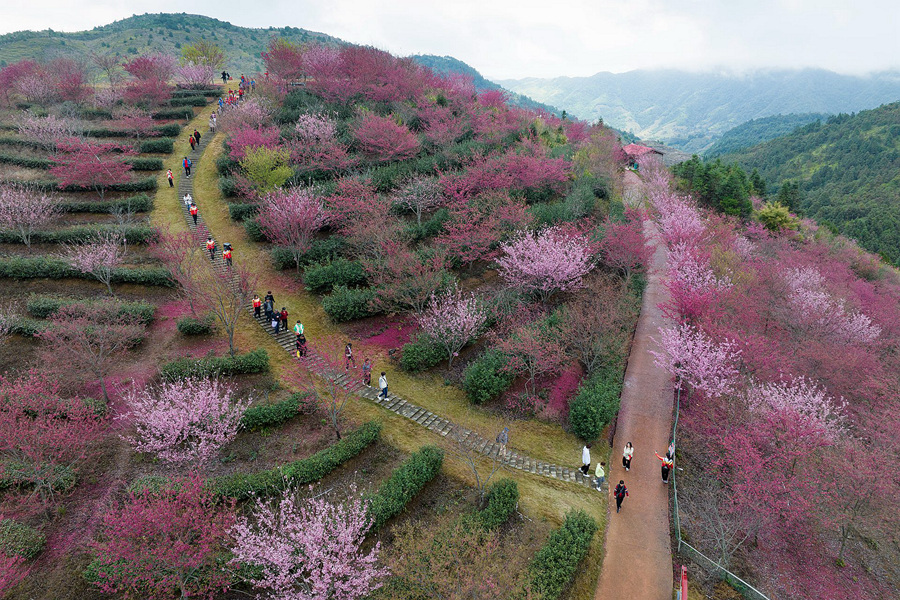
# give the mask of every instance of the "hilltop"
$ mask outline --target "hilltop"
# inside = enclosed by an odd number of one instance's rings
[[[781,114],[800,113],[837,113],[864,110],[900,99],[900,73],[891,71],[861,77],[842,75],[824,70],[806,69],[797,71],[760,71],[741,76],[716,73],[696,73],[674,70],[639,70],[618,74],[604,72],[588,77],[531,78],[516,80],[498,80],[497,83],[511,90],[559,107],[580,118],[587,119],[603,118],[608,125],[631,132],[644,139],[655,139],[690,152],[702,152],[728,130],[749,120]]]
[[[728,131],[703,153],[705,157],[712,158],[727,153],[736,152],[763,142],[789,134],[798,128],[813,122],[826,120],[830,115],[819,113],[805,113],[801,114],[778,115],[750,120]]]
[[[855,239],[865,248],[881,254],[896,264],[900,262],[900,101],[856,114],[842,114],[831,117],[824,123],[814,122],[787,135],[738,152],[722,155],[723,162],[736,162],[748,170],[757,169],[770,187],[792,182],[800,185],[800,197],[797,208],[820,223],[833,225],[841,232]]]

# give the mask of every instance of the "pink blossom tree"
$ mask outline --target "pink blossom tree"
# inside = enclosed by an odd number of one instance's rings
[[[710,265],[709,257],[702,252],[699,246],[688,245],[684,242],[679,242],[670,248],[667,264],[667,277],[665,284],[670,294],[672,308],[677,319],[696,320],[713,310],[718,311],[721,303],[717,301],[733,286],[728,279],[717,277]]]
[[[152,52],[144,55],[138,56],[123,64],[123,68],[131,75],[139,80],[156,80],[164,82],[168,82],[174,75],[177,63],[176,57],[158,52]]]
[[[790,269],[785,277],[789,290],[789,299],[796,311],[794,315],[795,321],[808,331],[816,331],[839,338],[846,342],[868,344],[874,342],[881,333],[881,327],[873,323],[870,318],[861,313],[847,310],[842,302],[832,297],[824,288],[824,277],[812,267]]]
[[[731,394],[736,390],[739,375],[737,363],[741,353],[735,342],[728,340],[717,343],[696,327],[688,323],[683,323],[677,326],[661,329],[659,341],[662,352],[651,351],[655,358],[655,364],[664,369],[677,379],[689,385],[692,389],[713,397]]]
[[[594,268],[589,242],[583,236],[564,231],[558,227],[552,227],[535,233],[522,232],[514,239],[501,246],[502,256],[497,260],[501,276],[512,286],[538,295],[542,302],[546,302],[555,293],[575,290],[581,288],[583,277]]]
[[[218,121],[218,125],[225,133],[231,133],[243,128],[256,129],[261,129],[265,127],[271,122],[274,112],[270,102],[263,98],[257,97],[251,97],[236,105],[230,106],[221,116]]]
[[[111,285],[112,279],[116,269],[121,265],[127,252],[127,241],[116,234],[105,234],[91,240],[70,244],[66,251],[66,261],[74,268],[83,273],[91,275],[106,286],[109,294],[114,295]]]
[[[308,190],[303,188],[278,189],[268,194],[261,200],[259,213],[257,220],[263,232],[269,240],[278,245],[289,248],[299,271],[302,256],[309,249],[312,236],[329,222],[323,201]]]
[[[477,337],[484,327],[487,320],[487,313],[479,300],[473,294],[465,295],[455,286],[445,292],[433,295],[428,307],[416,317],[421,330],[444,349],[448,358],[448,369],[452,367],[453,359],[463,347]]]
[[[804,421],[808,427],[819,430],[829,439],[834,440],[841,434],[845,427],[842,411],[845,405],[843,400],[835,401],[828,396],[825,390],[801,376],[790,382],[757,383],[751,386],[747,392],[747,400],[751,410],[762,412],[770,411],[786,413],[792,418]]]
[[[451,274],[447,271],[448,259],[446,252],[441,248],[412,251],[396,239],[384,241],[380,244],[380,257],[366,266],[368,279],[377,290],[375,305],[385,310],[412,310],[418,313],[422,312],[434,293],[445,287],[451,280]]]
[[[273,37],[269,42],[267,48],[261,55],[267,70],[272,76],[285,81],[294,80],[301,77],[306,73],[303,47],[279,37]]]
[[[0,90],[7,106],[11,106],[13,99],[13,93],[18,93],[18,82],[23,78],[34,74],[39,68],[38,64],[33,60],[25,59],[8,65],[0,69]]]
[[[294,129],[299,140],[307,144],[312,144],[325,142],[333,140],[336,134],[336,127],[333,119],[330,115],[323,113],[304,113],[299,116]]]
[[[91,545],[97,565],[97,585],[103,592],[123,594],[127,598],[168,598],[177,592],[181,598],[202,596],[210,597],[227,589],[232,576],[220,566],[219,559],[226,550],[224,545],[227,532],[236,521],[229,506],[221,507],[215,494],[207,489],[200,477],[194,475],[172,482],[168,489],[156,493],[149,490],[129,494],[123,504],[114,506],[103,516],[100,535]]]
[[[230,156],[233,160],[240,161],[246,157],[248,150],[258,148],[275,149],[280,147],[280,131],[274,127],[261,127],[255,128],[248,126],[241,126],[232,132],[228,140],[228,147],[230,151]]]
[[[521,230],[528,223],[528,216],[524,202],[511,198],[508,194],[495,192],[481,195],[462,203],[455,203],[450,207],[451,219],[444,226],[443,231],[435,240],[436,245],[446,248],[449,255],[458,259],[465,265],[478,260],[488,260],[496,256],[498,244]]]
[[[284,600],[353,600],[367,596],[380,587],[389,573],[387,569],[377,565],[380,541],[367,551],[362,550],[366,534],[371,526],[366,503],[351,489],[349,498],[339,504],[330,502],[323,496],[298,501],[296,490],[288,489],[273,504],[258,500],[252,518],[240,517],[230,532],[235,541],[234,562],[248,563],[262,568],[262,577],[253,581],[255,587],[269,591],[273,598]]]
[[[444,200],[439,182],[435,178],[419,177],[411,180],[404,185],[393,198],[393,204],[414,213],[417,219],[417,223],[421,225],[422,214],[443,204]]]
[[[639,214],[631,213],[628,220],[620,223],[607,218],[603,226],[604,236],[600,244],[601,259],[606,265],[615,269],[621,273],[627,285],[633,272],[644,268],[649,262],[651,250],[646,243],[643,233],[643,223]]]
[[[57,90],[53,79],[44,67],[38,66],[35,71],[24,75],[16,80],[14,87],[15,91],[27,101],[46,106],[58,99]]]
[[[11,184],[0,186],[0,229],[16,232],[21,240],[29,248],[34,232],[50,224],[60,212],[56,199],[38,190],[33,190],[21,185]]]
[[[61,118],[51,115],[44,117],[38,117],[26,112],[19,120],[17,124],[19,134],[31,141],[38,142],[44,150],[54,151],[59,143],[65,141],[71,142],[79,132],[79,128],[73,120]]]
[[[236,262],[227,269],[219,270],[212,261],[203,260],[194,274],[189,292],[193,303],[211,314],[221,325],[228,338],[230,355],[234,356],[236,352],[234,337],[239,322],[250,315],[246,309],[250,302],[259,277],[244,265]]]
[[[77,59],[68,57],[56,57],[47,66],[47,71],[51,74],[57,96],[61,101],[78,102],[83,101],[90,93],[87,83],[87,77],[86,64],[81,58]]]
[[[100,144],[86,141],[58,143],[57,152],[52,158],[55,165],[50,169],[50,173],[59,179],[59,186],[95,190],[102,200],[108,186],[127,183],[130,179],[131,164],[124,161],[125,157],[134,154],[134,149],[115,144]]]
[[[237,435],[242,415],[250,405],[250,400],[234,401],[234,388],[215,379],[207,380],[191,378],[183,380],[161,383],[157,389],[145,388],[140,390],[132,389],[125,398],[131,411],[124,417],[134,421],[137,431],[136,437],[129,439],[136,451],[153,453],[163,460],[178,464],[191,462],[203,463],[209,460]]]
[[[79,397],[63,397],[58,379],[45,372],[30,370],[16,377],[0,375],[0,454],[9,461],[7,468],[14,464],[20,481],[33,487],[33,493],[40,496],[46,504],[59,489],[57,471],[59,467],[74,468],[88,456],[91,444],[98,439],[103,430],[104,419],[98,417],[93,408]]]
[[[158,134],[155,128],[156,123],[148,111],[135,107],[129,107],[117,113],[117,126],[127,133],[137,141],[142,137],[151,136]]]
[[[184,87],[190,88],[201,89],[212,84],[215,77],[215,71],[212,65],[204,64],[198,64],[190,61],[175,68],[175,77],[177,82]]]
[[[388,162],[410,158],[414,156],[419,152],[420,144],[417,138],[406,126],[399,124],[389,117],[382,117],[372,113],[367,113],[362,119],[355,130],[355,138],[362,152],[371,160],[375,162]]]

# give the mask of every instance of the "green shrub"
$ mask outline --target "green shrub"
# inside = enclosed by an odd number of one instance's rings
[[[323,298],[322,305],[325,312],[334,322],[343,322],[362,318],[378,314],[377,310],[371,307],[375,297],[375,291],[370,288],[351,289],[343,286],[337,286],[331,294]]]
[[[573,432],[583,439],[590,441],[597,439],[606,425],[613,419],[618,411],[621,392],[622,388],[620,368],[607,368],[599,370],[581,383],[576,396],[570,404],[569,421]]]
[[[46,482],[55,492],[65,492],[74,488],[77,480],[75,473],[71,467],[49,463],[39,465],[37,470],[31,465],[24,463],[10,460],[0,464],[0,490],[17,487],[31,487],[40,482]]]
[[[443,457],[443,450],[433,446],[425,446],[414,453],[383,482],[376,493],[369,498],[369,516],[372,522],[373,529],[377,530],[391,518],[399,514],[418,492],[437,475],[441,468]]]
[[[163,161],[159,158],[133,158],[128,161],[132,166],[133,170],[138,171],[157,171],[163,169]]]
[[[128,198],[111,200],[98,201],[62,201],[57,204],[64,212],[79,213],[108,213],[118,211],[130,211],[135,213],[152,211],[154,203],[152,198],[145,194],[139,194]]]
[[[247,235],[250,240],[256,242],[265,242],[267,239],[264,234],[261,227],[256,219],[248,219],[242,222],[243,224]]]
[[[46,319],[58,311],[61,307],[74,304],[83,306],[92,303],[92,300],[69,298],[51,295],[30,295],[26,304],[27,312],[37,318]],[[131,316],[144,325],[148,325],[154,321],[156,306],[145,301],[133,302],[117,301],[118,314]]]
[[[156,237],[156,229],[143,225],[124,225],[120,226],[100,224],[102,225],[81,225],[55,230],[42,230],[34,231],[31,238],[32,243],[59,244],[81,242],[93,239],[102,234],[117,233],[126,238],[128,242],[138,244],[147,243]],[[0,243],[7,243],[12,244],[21,243],[21,239],[13,230],[0,231]]]
[[[554,225],[574,220],[575,218],[566,203],[561,202],[547,204],[541,203],[532,205],[527,208],[527,211],[530,215],[535,228]]]
[[[226,176],[239,169],[239,162],[231,158],[227,155],[220,156],[216,161],[216,165],[217,171],[220,176]]]
[[[237,221],[243,221],[255,217],[260,207],[254,203],[232,203],[228,205],[230,219]]]
[[[158,132],[160,136],[169,137],[176,137],[181,134],[182,126],[176,123],[170,123],[156,127],[156,131]]]
[[[170,478],[162,475],[147,475],[138,478],[131,483],[126,489],[127,493],[132,493],[138,495],[145,493],[156,494],[164,490],[173,489],[174,487]]]
[[[242,355],[218,357],[210,357],[198,359],[184,358],[164,364],[160,369],[163,378],[172,381],[193,377],[205,378],[215,376],[225,376],[268,372],[270,367],[268,354],[265,349],[260,348]]]
[[[14,319],[9,328],[9,333],[21,335],[24,337],[34,337],[45,329],[46,325],[44,322],[32,319],[19,317]]]
[[[13,165],[25,168],[38,169],[45,170],[50,169],[53,165],[53,161],[47,159],[13,155],[0,153],[0,163]]]
[[[45,278],[54,279],[73,278],[93,280],[93,275],[83,273],[71,267],[63,260],[46,256],[18,257],[0,257],[0,278],[21,279]],[[173,287],[174,282],[168,269],[161,268],[118,268],[113,271],[112,278],[112,283],[125,283],[154,286]]]
[[[85,108],[80,108],[79,113],[80,118],[87,120],[108,120],[113,118],[112,110],[102,109],[83,107]]]
[[[308,402],[309,393],[295,393],[285,400],[274,403],[253,406],[247,409],[241,419],[241,426],[248,430],[256,430],[279,425],[298,415]]]
[[[450,218],[450,212],[446,209],[441,207],[432,217],[421,224],[411,224],[406,228],[413,242],[418,242],[438,235],[443,231],[444,225]]]
[[[304,282],[307,289],[315,293],[322,294],[329,292],[337,286],[355,287],[365,285],[367,281],[366,272],[361,263],[357,261],[350,261],[342,258],[338,258],[328,263],[308,266],[304,273]]]
[[[31,559],[41,552],[46,541],[44,535],[28,525],[9,519],[1,519],[0,524],[0,551],[8,556],[20,556],[26,559]]]
[[[172,91],[172,97],[176,98],[194,96],[204,96],[214,98],[220,96],[222,92],[217,88],[204,88],[200,89],[188,88],[178,89]]]
[[[497,398],[512,385],[515,376],[505,370],[508,364],[508,358],[502,353],[496,350],[488,350],[468,365],[464,372],[464,389],[469,399],[477,405]]]
[[[317,481],[342,464],[355,457],[379,438],[381,426],[378,422],[367,422],[354,431],[344,434],[341,440],[309,457],[276,468],[249,474],[240,473],[217,477],[210,481],[209,485],[219,496],[244,500],[256,496],[268,495],[283,489],[288,485],[305,485]]]
[[[573,578],[578,565],[589,549],[592,538],[597,528],[595,521],[583,511],[569,511],[561,527],[551,533],[546,543],[536,554],[531,564],[530,571],[533,586],[543,600],[557,600]]]
[[[448,358],[446,350],[429,337],[421,334],[415,341],[404,344],[400,361],[400,365],[403,370],[413,373],[420,372],[430,368],[438,364],[443,360]]]
[[[139,153],[156,153],[169,154],[173,152],[174,148],[174,140],[171,138],[156,138],[142,141],[139,146]]]
[[[195,95],[191,96],[173,97],[168,103],[173,107],[187,106],[196,107],[201,107],[205,106],[209,103],[207,99],[204,95]]]
[[[138,179],[125,183],[103,186],[103,189],[108,192],[138,192],[153,191],[157,189],[157,179],[151,176],[142,179]],[[83,192],[91,188],[84,188],[72,185],[64,186],[59,186],[56,182],[48,181],[30,181],[29,186],[33,188],[52,191],[56,190],[64,192]]]
[[[512,479],[504,478],[493,484],[488,492],[487,499],[488,503],[486,507],[477,514],[477,519],[485,529],[494,529],[498,528],[507,522],[511,515],[515,512],[518,505],[519,493],[516,482]]]
[[[238,195],[238,191],[237,184],[234,178],[230,177],[219,177],[219,188],[224,197],[234,197]]]
[[[333,261],[338,258],[347,246],[345,238],[338,236],[329,236],[329,237],[312,241],[309,250],[301,256],[300,267],[306,267],[312,264]],[[296,263],[290,249],[282,247],[274,247],[272,251],[273,261],[276,269],[283,270],[296,268]]]
[[[202,319],[198,319],[190,316],[183,317],[177,321],[177,330],[184,335],[189,336],[210,335],[214,330],[214,319],[209,315]]]
[[[194,116],[194,112],[192,108],[188,107],[179,108],[163,109],[152,113],[152,118],[158,120],[191,120]]]

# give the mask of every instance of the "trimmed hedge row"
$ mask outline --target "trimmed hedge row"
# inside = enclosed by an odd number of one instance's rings
[[[34,337],[39,333],[43,332],[46,327],[46,323],[38,320],[20,317],[18,317],[10,324],[9,333],[21,335],[24,337]]]
[[[315,293],[322,294],[327,293],[337,286],[355,287],[366,285],[367,281],[366,272],[361,262],[338,258],[328,263],[312,265],[306,268],[304,275],[304,283],[307,289]]]
[[[362,318],[374,315],[381,312],[371,307],[376,295],[375,290],[368,288],[351,289],[344,286],[334,287],[332,294],[323,298],[322,304],[324,312],[335,322],[343,322]]]
[[[91,274],[81,272],[71,267],[64,260],[43,256],[35,257],[0,257],[0,278],[21,279],[47,278],[52,279],[74,278],[81,279],[95,279]],[[167,269],[161,267],[147,268],[126,268],[122,267],[114,270],[112,274],[112,283],[123,284],[131,284],[166,287],[174,287],[175,283]]]
[[[24,487],[34,485],[37,481],[50,482],[50,487],[56,492],[65,492],[73,489],[76,483],[76,474],[70,467],[48,463],[39,467],[40,472],[36,477],[34,467],[18,461],[5,461],[0,470],[0,490],[16,487]]]
[[[530,568],[531,579],[535,589],[543,600],[556,600],[574,577],[578,564],[587,553],[593,536],[597,529],[595,521],[583,511],[569,511],[561,527],[551,533],[546,543],[535,555]]]
[[[160,369],[161,374],[166,380],[174,381],[191,377],[198,377],[203,378],[221,375],[225,376],[268,372],[270,367],[268,354],[265,349],[260,348],[242,355],[218,357],[211,357],[198,359],[184,358],[164,364]]]
[[[209,103],[205,95],[192,95],[191,96],[173,97],[169,102],[170,106],[175,107],[189,106],[192,107],[204,107]]]
[[[43,549],[46,540],[44,535],[28,525],[9,519],[1,519],[0,524],[0,552],[8,556],[20,556],[26,559],[34,558]]]
[[[207,335],[212,333],[214,329],[214,320],[209,316],[201,320],[190,316],[186,316],[177,321],[177,330],[184,335],[189,336]]]
[[[414,453],[383,482],[376,493],[368,498],[369,502],[368,514],[374,530],[380,529],[388,520],[402,512],[410,500],[428,483],[437,475],[441,467],[444,454],[442,450],[434,446],[425,446]]]
[[[486,507],[477,513],[476,517],[478,521],[484,528],[489,530],[498,528],[508,521],[511,515],[515,512],[518,505],[519,493],[516,482],[511,479],[505,478],[496,482],[490,489],[487,497],[488,503]]]
[[[12,165],[27,168],[44,170],[48,170],[55,164],[51,160],[42,158],[18,156],[0,153],[0,163]]]
[[[45,319],[56,313],[61,307],[71,305],[86,305],[91,304],[93,300],[68,298],[50,295],[30,295],[27,301],[26,308],[27,312],[36,318]],[[156,305],[143,301],[131,302],[117,301],[119,316],[131,316],[138,322],[144,325],[148,325],[152,323],[155,317]]]
[[[32,233],[31,239],[32,243],[56,244],[81,242],[93,239],[100,235],[108,233],[117,233],[121,235],[131,244],[143,244],[155,239],[157,233],[155,229],[144,225],[80,225],[57,230],[39,230]],[[21,243],[21,239],[15,231],[6,230],[0,232],[0,243],[16,244]]]
[[[133,158],[127,161],[131,164],[134,171],[157,171],[163,169],[163,161],[159,158]]]
[[[306,267],[312,264],[336,260],[347,247],[346,239],[338,235],[312,241],[309,250],[300,257],[300,267]],[[271,250],[275,268],[281,270],[294,269],[297,265],[292,252],[288,248],[276,247]]]
[[[268,240],[263,233],[261,228],[256,219],[248,219],[242,222],[249,240],[256,242],[264,242]]]
[[[136,192],[155,191],[157,188],[157,179],[153,176],[120,184],[114,184],[102,187],[104,190],[110,192]],[[46,180],[33,180],[28,182],[28,187],[38,190],[47,191],[76,192],[83,192],[92,188],[83,188],[75,186],[60,186],[56,181]],[[12,180],[0,180],[0,183],[20,183]]]
[[[599,370],[588,378],[581,382],[575,398],[570,404],[569,415],[569,421],[573,432],[584,440],[591,441],[599,438],[604,427],[609,424],[618,412],[622,387],[622,377],[621,366],[617,365]]]
[[[180,108],[161,109],[151,114],[152,118],[158,120],[166,120],[170,119],[175,120],[191,120],[194,116],[193,108],[188,107],[178,107]]]
[[[140,143],[139,150],[142,153],[156,153],[169,154],[173,152],[174,148],[174,140],[168,137],[166,138],[160,138],[145,140]]]
[[[317,481],[342,464],[355,457],[380,437],[381,425],[376,422],[367,422],[355,430],[345,434],[341,440],[309,457],[276,468],[249,474],[238,473],[214,478],[207,485],[220,496],[243,500],[280,491],[288,485],[304,485]]]
[[[415,341],[404,344],[400,361],[400,365],[403,370],[413,373],[423,371],[438,364],[447,357],[446,351],[426,335],[419,335]]]
[[[254,406],[247,409],[241,418],[241,427],[251,431],[279,425],[297,416],[307,403],[308,393],[302,392],[293,394],[288,398],[279,402]]]
[[[469,364],[464,371],[464,389],[470,401],[476,404],[480,404],[494,399],[498,397],[511,386],[514,380],[514,376],[511,372],[507,372],[505,368],[508,364],[508,359],[504,354],[491,348]]]
[[[216,88],[193,88],[187,87],[185,88],[173,90],[171,94],[173,98],[177,98],[191,96],[219,97],[222,93],[222,89]]]
[[[257,204],[253,203],[230,203],[228,206],[230,218],[235,221],[243,221],[254,217],[257,215],[259,208]]]
[[[151,197],[145,194],[140,194],[123,199],[98,201],[66,201],[58,202],[58,206],[64,211],[74,213],[105,213],[114,212],[120,210],[134,212],[149,212],[153,210],[154,201]]]

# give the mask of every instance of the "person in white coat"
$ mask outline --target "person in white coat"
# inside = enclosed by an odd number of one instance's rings
[[[626,470],[629,471],[634,452],[633,446],[631,442],[627,442],[624,449],[623,454],[623,458],[622,463]]]
[[[591,444],[589,443],[583,447],[582,452],[582,461],[583,465],[581,468],[581,470],[584,475],[588,475],[590,470],[590,465],[591,461],[590,452]]]
[[[380,396],[386,398],[388,397],[388,385],[385,372],[381,372],[379,379],[379,387],[381,390]]]

